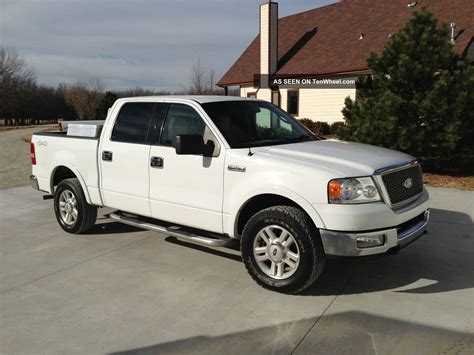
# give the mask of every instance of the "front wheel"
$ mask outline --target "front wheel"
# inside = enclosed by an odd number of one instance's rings
[[[265,288],[275,291],[292,294],[300,292],[312,285],[321,274],[325,264],[325,254],[319,234],[304,211],[290,206],[278,206],[265,209],[254,215],[247,223],[244,229],[241,241],[241,248],[243,260],[249,273],[256,282]]]
[[[95,224],[97,216],[97,207],[87,203],[84,193],[78,179],[74,178],[61,181],[56,189],[54,196],[54,207],[56,218],[62,229],[69,233],[80,234],[90,229]]]

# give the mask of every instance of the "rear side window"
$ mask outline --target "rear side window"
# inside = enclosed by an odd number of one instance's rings
[[[111,139],[112,141],[130,143],[143,144],[147,144],[147,137],[153,114],[156,104],[154,103],[125,103],[122,107],[119,113],[114,126]]]

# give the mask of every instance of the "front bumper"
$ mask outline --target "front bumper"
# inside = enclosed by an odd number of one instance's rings
[[[405,246],[422,236],[425,232],[429,221],[429,208],[420,215],[396,227],[366,232],[345,232],[321,229],[320,232],[324,248],[326,254],[342,256],[363,256],[384,253],[391,249]],[[379,237],[383,235],[383,244],[379,246],[361,248],[357,246],[357,241],[366,238]]]

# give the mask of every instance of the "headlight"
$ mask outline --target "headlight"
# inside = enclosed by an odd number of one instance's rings
[[[328,195],[329,203],[344,204],[351,204],[373,202],[382,201],[378,190],[372,178],[370,177],[360,177],[358,178],[335,179],[330,181],[328,185]]]

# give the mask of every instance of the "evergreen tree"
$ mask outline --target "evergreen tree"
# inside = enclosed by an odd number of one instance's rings
[[[108,110],[114,103],[118,98],[118,96],[114,93],[110,91],[107,91],[100,101],[96,111],[96,119],[101,120],[106,118],[108,111]]]
[[[404,28],[391,37],[383,51],[380,55],[372,53],[367,63],[372,75],[361,79],[358,85],[357,99],[354,101],[347,97],[343,111],[346,124],[338,129],[338,135],[344,139],[372,144],[400,150],[424,159],[436,159],[449,156],[467,149],[473,150],[474,140],[474,67],[456,54],[450,41],[449,30],[445,24],[439,25],[435,17],[425,9],[411,15]]]

